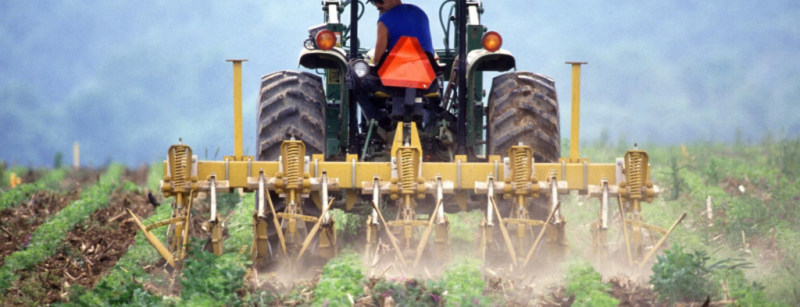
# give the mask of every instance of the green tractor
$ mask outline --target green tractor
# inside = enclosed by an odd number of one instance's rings
[[[299,55],[299,65],[316,73],[286,70],[262,76],[258,105],[256,157],[257,161],[277,161],[281,156],[281,147],[284,140],[301,140],[305,145],[305,156],[322,153],[327,161],[345,161],[347,155],[358,155],[358,161],[390,162],[394,139],[400,128],[410,129],[408,123],[414,123],[425,154],[421,159],[425,162],[456,162],[456,157],[466,156],[466,162],[486,162],[490,155],[506,155],[512,146],[523,145],[530,146],[535,162],[558,163],[560,156],[559,107],[553,80],[544,75],[516,70],[516,60],[509,51],[501,49],[502,39],[496,32],[490,32],[480,19],[485,10],[479,0],[443,0],[439,10],[439,23],[444,33],[444,48],[438,49],[430,63],[436,73],[431,83],[420,88],[397,86],[383,86],[378,90],[367,92],[359,85],[363,78],[375,77],[378,68],[371,60],[373,52],[359,45],[358,21],[367,6],[363,1],[322,0],[325,23],[310,28]],[[499,200],[497,204],[502,215],[524,219],[546,220],[549,210],[547,199],[532,199],[521,206],[513,206],[514,200]],[[450,201],[458,196],[449,196],[440,209],[449,212],[479,208],[486,209],[484,197],[468,192],[456,202]],[[295,210],[314,216],[321,214],[321,205],[307,202],[299,208],[292,209],[278,201],[275,207],[277,211]],[[483,72],[506,72],[494,78],[488,93],[483,87]],[[430,198],[418,201],[416,209],[432,211],[437,203]],[[339,195],[334,206],[354,210],[344,199],[353,199],[356,195]],[[370,114],[358,106],[357,97],[368,97],[368,101],[374,108]],[[350,25],[342,21],[341,16],[349,7]],[[533,226],[520,224],[525,230],[517,233],[533,233]],[[276,227],[270,224],[269,237],[273,239]],[[415,210],[405,211],[411,219],[415,218]],[[368,201],[360,201],[357,205],[369,207]],[[370,221],[376,223],[374,214]]]

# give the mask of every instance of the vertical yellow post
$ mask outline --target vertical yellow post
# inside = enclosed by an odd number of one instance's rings
[[[76,168],[76,169],[80,167],[80,153],[79,144],[78,142],[74,142],[73,147],[73,167]]]
[[[233,85],[234,107],[234,157],[235,161],[243,161],[242,112],[242,100],[241,63],[248,60],[244,59],[232,59],[227,62],[233,62]]]
[[[571,101],[572,105],[571,112],[572,113],[571,120],[570,151],[570,156],[569,158],[570,162],[575,163],[579,162],[579,140],[580,96],[580,69],[582,64],[589,64],[586,62],[565,62],[572,65],[572,97]]]

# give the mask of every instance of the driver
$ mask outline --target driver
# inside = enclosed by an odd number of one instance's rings
[[[384,55],[391,50],[402,36],[416,37],[424,51],[432,56],[435,54],[432,43],[428,17],[419,7],[411,4],[403,4],[401,0],[368,0],[368,2],[372,2],[380,13],[377,30],[377,37],[374,57],[373,61],[378,67],[382,63]]]
[[[385,125],[388,119],[378,106],[374,105],[371,98],[379,91],[386,91],[383,87],[377,74],[378,69],[383,63],[389,53],[402,36],[415,37],[427,55],[432,64],[436,64],[434,58],[435,53],[432,43],[428,17],[423,10],[413,4],[403,4],[401,0],[366,0],[374,4],[380,14],[378,21],[377,38],[372,61],[377,69],[372,69],[369,75],[361,80],[360,85],[362,89],[359,93],[358,102],[368,119],[374,119]],[[426,91],[435,93],[440,87],[437,80]],[[434,71],[438,73],[438,65],[431,65]]]

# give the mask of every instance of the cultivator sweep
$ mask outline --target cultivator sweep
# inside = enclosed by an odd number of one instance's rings
[[[173,218],[146,226],[135,219],[150,241],[171,266],[184,257],[193,202],[200,192],[210,196],[210,250],[219,255],[223,250],[223,224],[216,210],[216,194],[238,191],[257,194],[252,223],[254,238],[249,252],[256,265],[280,258],[297,264],[307,252],[327,258],[336,257],[338,249],[334,218],[330,211],[335,207],[354,212],[356,207],[367,209],[364,257],[372,258],[387,239],[401,267],[418,266],[424,255],[434,253],[439,261],[450,257],[450,222],[445,211],[478,209],[484,213],[480,226],[479,256],[487,263],[490,259],[508,259],[504,266],[525,267],[534,262],[562,260],[569,251],[559,196],[575,192],[600,199],[599,217],[593,226],[593,255],[606,256],[610,198],[619,200],[629,264],[645,264],[670,232],[642,222],[640,212],[642,202],[651,202],[660,192],[651,180],[647,153],[635,148],[613,163],[593,163],[579,156],[578,129],[580,62],[568,62],[573,68],[571,151],[568,158],[560,158],[558,110],[553,80],[538,74],[514,72],[495,78],[489,102],[484,106],[479,100],[483,91],[480,82],[483,71],[504,71],[514,68],[515,60],[508,51],[499,49],[502,43],[499,34],[487,31],[478,18],[483,11],[480,1],[457,0],[457,9],[458,32],[472,35],[457,35],[458,53],[446,48],[434,55],[422,53],[417,39],[403,38],[388,55],[378,75],[370,75],[378,63],[367,64],[369,54],[351,43],[349,54],[342,49],[342,31],[349,33],[351,42],[357,41],[357,6],[349,1],[325,0],[326,24],[311,29],[299,62],[308,69],[325,69],[326,89],[317,75],[287,71],[263,76],[259,107],[258,156],[242,155],[241,84],[241,60],[232,60],[234,69],[234,154],[219,161],[199,161],[188,145],[180,143],[169,148],[161,189],[164,197],[174,197]],[[377,112],[358,113],[358,83],[371,76],[392,84],[367,93]],[[646,256],[643,229],[665,234]],[[172,234],[165,246],[150,231],[167,224]],[[351,26],[341,25],[339,15],[348,4],[351,8]],[[396,204],[396,217],[387,220],[382,209],[386,203]],[[401,72],[416,71],[412,80]],[[449,79],[447,90],[436,85]]]

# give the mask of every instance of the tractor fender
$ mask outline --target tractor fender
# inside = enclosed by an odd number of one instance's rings
[[[330,50],[325,50],[315,49],[311,50],[307,49],[303,49],[300,54],[299,61],[299,65],[309,69],[316,69],[320,68],[325,69],[339,69],[346,70],[347,66],[347,61],[345,57],[345,53],[343,49],[337,47]]]
[[[495,52],[491,52],[484,49],[479,49],[469,52],[467,58],[467,71],[471,74],[477,71],[506,71],[511,69],[515,69],[515,58],[509,51],[501,49]]]

